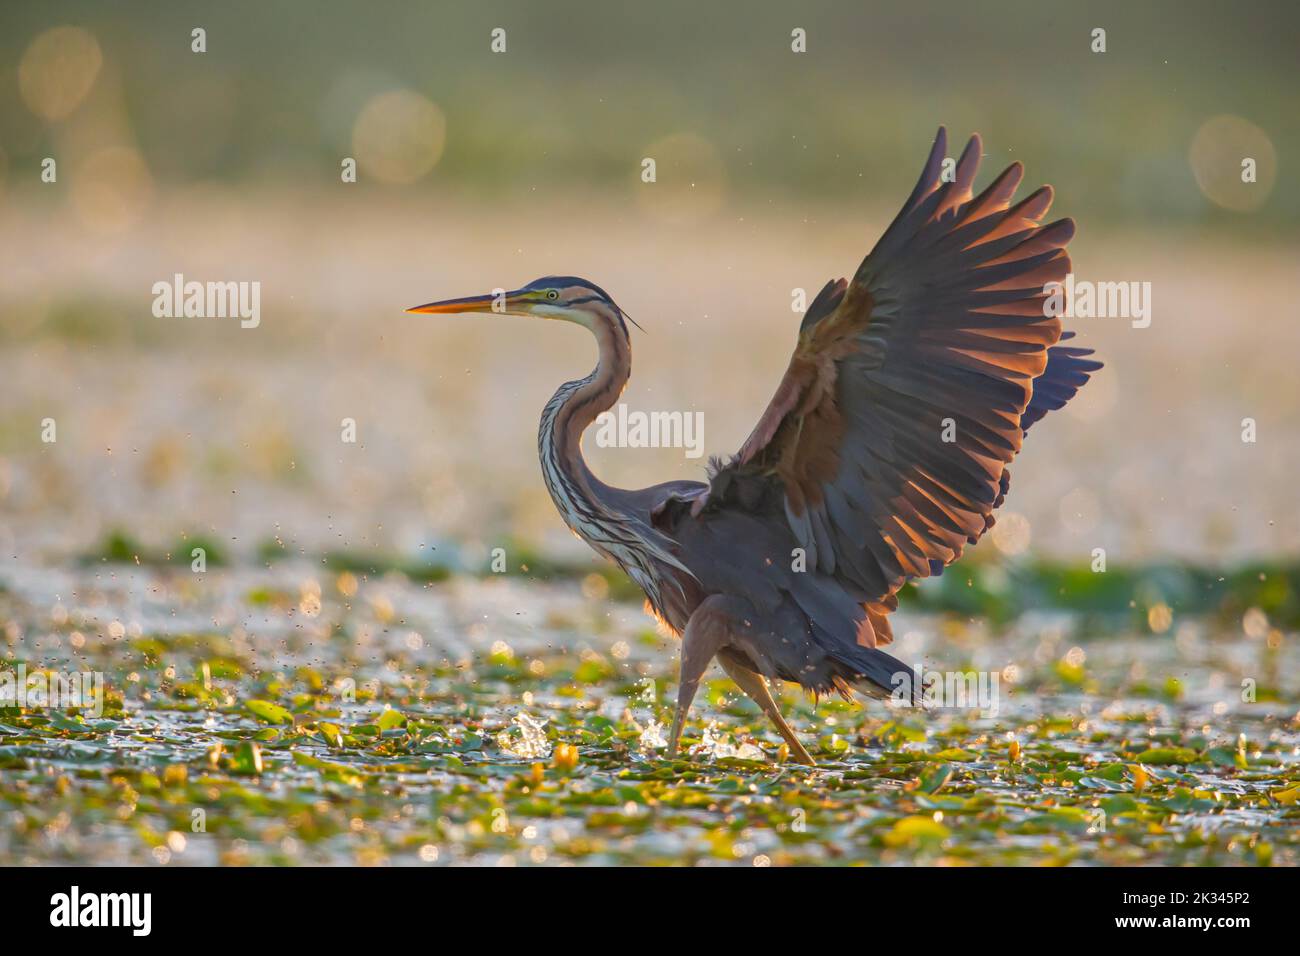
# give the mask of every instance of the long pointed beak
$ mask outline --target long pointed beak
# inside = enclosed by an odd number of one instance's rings
[[[487,294],[439,301],[406,309],[407,313],[436,314],[451,314],[493,311],[493,305],[498,296]],[[501,297],[501,311],[508,309],[511,296],[507,294]]]

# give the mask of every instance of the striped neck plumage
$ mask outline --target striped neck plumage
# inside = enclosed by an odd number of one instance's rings
[[[599,481],[589,469],[581,451],[582,432],[616,402],[630,376],[630,347],[625,327],[611,308],[593,309],[593,320],[587,324],[597,339],[600,360],[588,377],[561,386],[544,410],[539,429],[539,455],[545,482],[565,524],[599,553],[615,561],[643,590],[662,619],[666,584],[680,592],[682,585],[665,570],[671,568],[689,577],[691,572],[672,554],[671,542],[648,524],[648,519],[615,506],[620,494]]]
[[[581,442],[583,432],[602,413],[614,405],[630,377],[630,346],[623,326],[609,308],[590,309],[592,318],[589,327],[597,341],[599,357],[595,369],[584,379],[566,383],[559,388],[544,410],[539,430],[539,452],[545,482],[558,509],[570,528],[599,548],[591,526],[597,519],[619,517],[597,494],[600,483],[591,472],[582,453]]]

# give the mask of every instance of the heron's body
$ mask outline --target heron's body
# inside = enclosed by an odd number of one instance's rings
[[[682,678],[671,741],[674,748],[699,680],[714,658],[773,720],[799,760],[812,761],[770,698],[768,679],[790,681],[812,691],[888,695],[912,672],[879,648],[893,639],[887,620],[906,581],[938,573],[987,530],[1008,489],[1010,462],[1030,424],[1066,402],[1098,367],[1087,350],[1057,345],[1067,335],[1043,307],[1046,283],[1063,281],[1070,264],[1063,248],[1074,232],[1070,220],[1040,225],[1052,198],[1047,186],[1012,207],[1021,169],[1014,164],[977,198],[971,192],[980,145],[973,137],[948,184],[939,179],[946,141],[941,130],[920,181],[902,211],[852,278],[828,283],[806,312],[790,367],[750,437],[730,462],[713,461],[709,482],[676,481],[631,491],[605,485],[589,470],[581,451],[582,432],[617,401],[631,373],[630,340],[622,311],[600,287],[574,277],[546,277],[508,295],[452,300],[413,309],[421,312],[500,311],[565,319],[587,326],[598,344],[598,364],[588,377],[561,386],[542,413],[538,449],[545,482],[565,523],[597,551],[615,562],[645,591],[649,608],[682,639]]]

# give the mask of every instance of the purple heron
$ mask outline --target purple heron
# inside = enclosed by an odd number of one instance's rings
[[[674,754],[699,682],[713,659],[771,719],[798,761],[814,763],[772,698],[769,680],[793,681],[809,691],[888,697],[913,671],[880,649],[893,639],[888,618],[906,581],[938,574],[989,529],[1010,485],[1008,467],[1030,425],[1066,403],[1100,366],[1086,350],[1057,344],[1070,336],[1044,306],[1047,283],[1063,282],[1071,266],[1065,247],[1075,231],[1071,219],[1042,224],[1054,195],[1047,185],[1013,204],[1023,167],[1013,163],[976,197],[972,193],[982,142],[973,136],[949,177],[942,176],[947,136],[941,127],[914,191],[852,278],[829,281],[806,310],[787,371],[746,442],[729,461],[711,460],[707,483],[680,480],[632,491],[606,485],[591,472],[580,449],[583,431],[616,402],[630,375],[630,341],[625,314],[603,289],[581,278],[551,276],[509,292],[436,302],[407,310],[418,313],[494,312],[570,321],[586,327],[596,339],[600,359],[589,376],[562,385],[541,413],[539,452],[544,480],[565,523],[595,550],[616,563],[645,591],[648,608],[681,639],[680,685],[668,746]]]

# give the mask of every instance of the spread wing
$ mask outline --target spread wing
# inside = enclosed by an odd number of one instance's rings
[[[792,359],[775,395],[742,449],[728,464],[714,467],[708,494],[696,500],[693,512],[779,510],[807,555],[808,567],[833,575],[870,602],[891,594],[910,577],[928,576],[954,560],[992,524],[992,513],[1006,491],[1007,465],[1020,448],[1025,428],[1052,407],[1060,407],[1097,365],[1080,358],[1088,351],[1053,349],[1063,333],[1059,319],[1044,315],[1045,283],[1064,280],[1071,264],[1065,249],[1075,230],[1069,218],[1043,226],[1053,195],[1046,185],[1012,206],[1023,168],[1014,163],[977,197],[971,195],[982,144],[973,136],[945,183],[946,132],[941,128],[919,181],[905,205],[852,278],[828,283],[806,311]],[[1046,370],[1051,349],[1062,374],[1026,419],[1037,380]]]

